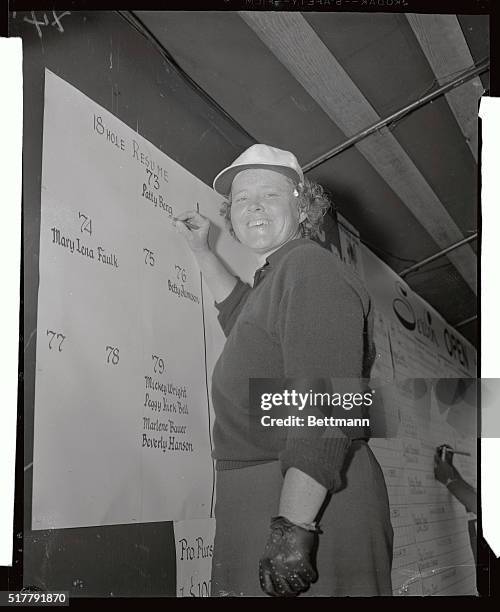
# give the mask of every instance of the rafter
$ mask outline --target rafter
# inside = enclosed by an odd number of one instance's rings
[[[455,15],[414,14],[406,14],[407,19],[435,75],[437,82],[441,85],[457,73],[474,65],[474,61],[457,18]],[[446,93],[446,99],[468,144],[475,159],[477,160],[478,150],[478,101],[484,91],[481,80],[477,77],[469,82],[464,84],[458,89]]]
[[[344,133],[347,138],[378,121],[380,117],[337,60],[300,13],[284,12],[239,12],[241,17]],[[460,230],[424,177],[395,137],[386,127],[355,145],[358,149],[419,221],[440,248],[444,248],[464,238]],[[448,257],[472,290],[476,293],[476,257],[471,247],[467,245],[457,251],[449,253]]]

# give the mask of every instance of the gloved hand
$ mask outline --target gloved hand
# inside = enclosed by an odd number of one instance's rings
[[[310,530],[294,524],[284,517],[278,516],[271,519],[271,532],[267,542],[264,554],[259,563],[259,575],[261,588],[269,595],[277,597],[294,597],[307,590],[318,577],[312,557],[312,550],[317,540],[319,529]]]

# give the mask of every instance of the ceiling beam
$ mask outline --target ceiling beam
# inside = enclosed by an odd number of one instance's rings
[[[435,75],[437,83],[441,85],[458,73],[474,65],[474,61],[456,15],[422,14],[406,14],[407,19]],[[478,101],[484,92],[484,88],[480,79],[477,77],[456,90],[446,93],[446,99],[468,144],[474,157],[477,162],[478,150]]]
[[[312,160],[302,167],[304,173],[309,171],[354,145],[376,131],[397,121],[426,104],[443,95],[453,88],[461,86],[462,84],[484,72],[489,71],[490,62],[486,61],[473,68],[462,72],[451,81],[441,86],[413,102],[407,105],[361,131]]]
[[[380,117],[333,55],[299,12],[247,12],[239,12],[241,17],[342,131],[349,137],[378,121]],[[355,145],[358,149],[386,182],[439,246],[443,249],[463,239],[462,233],[424,177],[389,129],[383,127],[379,132],[372,134]],[[473,250],[467,245],[447,255],[473,292],[477,292],[477,261]]]

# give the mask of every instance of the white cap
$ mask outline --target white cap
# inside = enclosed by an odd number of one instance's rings
[[[274,171],[284,175],[288,177],[298,184],[302,183],[304,179],[303,173],[296,157],[290,152],[262,144],[255,144],[250,147],[241,154],[231,165],[220,172],[214,180],[213,185],[214,190],[225,197],[229,194],[233,180],[239,172],[249,169],[266,169]]]

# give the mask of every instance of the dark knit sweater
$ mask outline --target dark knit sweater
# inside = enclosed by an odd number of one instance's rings
[[[253,288],[239,280],[230,295],[216,306],[219,311],[219,321],[228,339],[213,371],[212,396],[216,419],[214,425],[214,453],[218,471],[280,459],[283,474],[292,465],[305,473],[333,492],[341,486],[340,472],[350,443],[349,437],[336,427],[272,428],[263,436],[249,426],[249,378],[332,378],[355,379],[368,378],[373,361],[372,320],[369,296],[358,279],[331,253],[311,240],[298,238],[287,243],[269,256],[266,265],[256,272]]]

